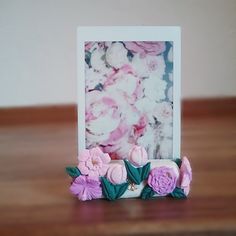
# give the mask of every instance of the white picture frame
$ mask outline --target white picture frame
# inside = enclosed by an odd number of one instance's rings
[[[173,42],[173,113],[173,135],[172,158],[180,158],[181,123],[181,99],[180,95],[181,81],[181,46],[180,27],[173,26],[153,27],[154,26],[146,27],[142,27],[134,26],[126,27],[120,26],[122,27],[78,27],[77,30],[77,87],[78,95],[77,99],[78,107],[78,153],[86,148],[85,115],[85,104],[86,100],[85,85],[85,51],[84,47],[86,42],[97,42],[130,41],[166,41]],[[155,159],[150,161],[152,162],[159,161]],[[164,161],[168,164],[168,159]]]

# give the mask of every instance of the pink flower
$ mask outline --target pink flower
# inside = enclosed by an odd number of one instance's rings
[[[144,148],[140,146],[134,145],[130,151],[129,154],[129,162],[133,164],[134,166],[138,167],[143,166],[147,163],[148,159],[148,156],[146,151],[145,148]]]
[[[121,184],[125,182],[126,182],[127,178],[127,173],[126,169],[124,165],[117,163],[113,163],[115,164],[110,164],[110,165],[108,169],[107,174],[106,176],[109,181],[113,184]]]
[[[85,175],[98,177],[100,176],[104,176],[106,173],[108,168],[108,164],[110,161],[111,160],[109,155],[104,153],[100,150],[101,149],[97,147],[89,150],[85,149],[79,156],[79,163],[78,167],[82,174]]]
[[[102,191],[101,184],[98,178],[91,177],[87,176],[79,175],[81,176],[77,177],[71,185],[70,188],[71,193],[77,196],[79,200],[85,201],[86,200],[90,200],[100,198],[102,197]]]
[[[192,180],[192,170],[190,164],[190,163],[187,157],[183,157],[182,159],[182,163],[180,169],[180,174],[178,186],[182,189],[183,189],[186,196],[189,194],[190,188],[190,184]]]
[[[162,167],[157,167],[151,170],[148,179],[148,185],[160,196],[165,196],[172,192],[175,188],[176,187],[177,177],[175,173],[172,168],[161,166]]]
[[[157,55],[165,51],[166,47],[165,46],[165,42],[153,42],[151,41],[147,42],[141,41],[143,42],[136,41],[132,41],[134,42],[125,42],[125,45],[127,49],[134,53],[139,53],[141,57],[145,57],[147,55]]]
[[[85,50],[87,50],[87,51],[91,49],[93,47],[94,43],[95,42],[86,42],[85,45]]]
[[[127,133],[129,129],[129,128],[126,123],[121,121],[121,122],[117,128],[110,133],[108,140],[102,143],[104,145],[113,145],[120,141]]]
[[[111,95],[106,93],[103,93],[99,91],[92,91],[88,93],[87,92],[86,101],[86,134],[94,135],[94,140],[90,139],[89,141],[92,142],[90,146],[90,144],[87,146],[92,147],[91,146],[97,143],[101,144],[101,141],[105,141],[106,139],[102,140],[101,137],[103,137],[106,133],[107,135],[111,132],[117,128],[120,122],[120,111],[118,107],[117,103]]]
[[[134,135],[136,138],[136,139],[140,137],[145,133],[146,129],[146,128],[148,121],[147,117],[144,115],[142,116],[141,116],[138,122],[138,124],[133,125],[134,131]]]

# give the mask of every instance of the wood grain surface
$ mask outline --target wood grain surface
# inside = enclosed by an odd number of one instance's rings
[[[83,236],[92,235],[236,235],[236,116],[234,111],[226,116],[209,115],[184,117],[182,124],[182,154],[188,156],[191,161],[193,170],[193,177],[192,190],[188,200],[163,199],[146,201],[138,199],[119,200],[115,202],[109,202],[105,200],[96,200],[88,202],[80,202],[70,195],[68,188],[70,181],[64,171],[66,165],[76,165],[77,139],[76,122],[49,122],[31,122],[27,124],[0,125],[0,236],[28,235],[32,236],[63,235],[79,235]]]

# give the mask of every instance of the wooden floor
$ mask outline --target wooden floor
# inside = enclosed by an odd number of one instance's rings
[[[192,191],[188,200],[173,200],[167,199],[143,201],[138,199],[120,200],[116,202],[108,202],[104,200],[97,200],[89,202],[80,202],[70,195],[68,188],[70,181],[64,171],[64,166],[76,164],[76,124],[69,122],[48,123],[24,125],[0,125],[0,236],[28,235],[33,236],[46,235],[77,235],[86,236],[91,234],[98,235],[236,235],[236,116],[224,116],[220,114],[214,116],[190,117],[183,120],[182,131],[182,154],[188,156],[192,163],[193,175]]]

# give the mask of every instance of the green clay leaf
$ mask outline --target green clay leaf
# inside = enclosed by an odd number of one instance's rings
[[[138,185],[142,182],[140,170],[140,168],[136,168],[129,163],[129,161],[125,160],[124,161],[127,172],[128,179],[133,183],[137,184]]]
[[[81,174],[80,170],[76,167],[66,167],[66,173],[73,178],[75,178],[81,175]]]
[[[102,188],[103,196],[109,200],[113,201],[114,200],[120,198],[125,192],[128,188],[128,184],[129,185],[127,182],[120,184],[115,185],[113,184],[104,177],[101,177]]]
[[[115,200],[115,190],[113,185],[112,187],[112,184],[106,179],[107,178],[101,177],[102,188],[102,192],[104,197],[110,200]]]
[[[183,161],[179,158],[173,160],[177,165],[180,169],[182,162]]]
[[[147,164],[140,168],[138,169],[141,169],[141,181],[146,180],[148,177],[150,170],[151,163],[150,162],[148,163]]]
[[[182,199],[186,199],[187,197],[184,192],[183,189],[182,189],[178,187],[177,186],[171,194],[170,194],[173,198]]]
[[[146,199],[150,199],[151,198],[155,195],[155,191],[148,185],[146,185],[143,189],[140,196],[142,200],[143,198],[145,200]]]
[[[116,185],[115,184],[116,199],[120,198],[125,192],[128,188],[129,184],[127,182],[122,184]]]

